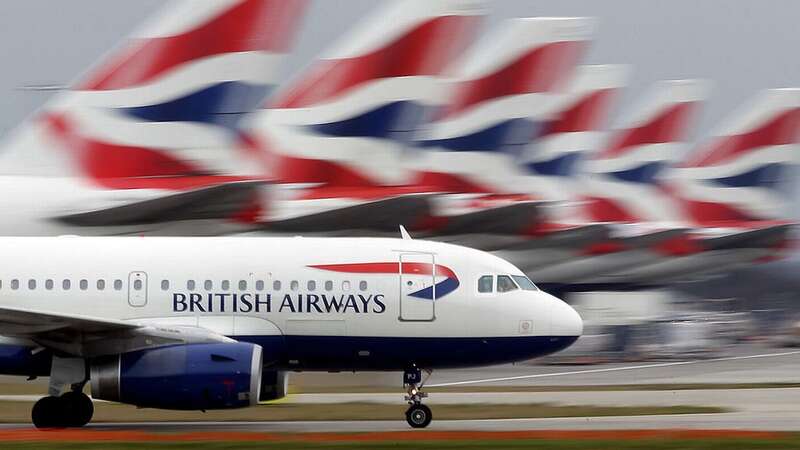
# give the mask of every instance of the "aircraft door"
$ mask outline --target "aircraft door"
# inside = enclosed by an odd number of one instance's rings
[[[435,286],[434,255],[423,253],[404,253],[399,255],[400,307],[400,313],[399,320],[404,321],[433,321],[435,317]]]
[[[146,272],[137,271],[129,273],[128,288],[128,301],[130,306],[137,307],[144,307],[147,303],[147,291],[148,285],[147,280],[147,276]]]

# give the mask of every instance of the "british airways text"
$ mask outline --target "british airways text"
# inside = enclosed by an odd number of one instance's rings
[[[172,296],[173,312],[214,313],[269,313],[273,312],[288,313],[372,313],[381,314],[386,311],[383,294],[286,294],[282,296],[269,294],[247,293],[189,293],[173,292]]]

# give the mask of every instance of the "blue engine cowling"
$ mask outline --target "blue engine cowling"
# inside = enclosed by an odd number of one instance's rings
[[[95,359],[91,365],[91,385],[93,397],[106,400],[153,408],[183,410],[203,410],[240,408],[257,404],[261,382],[262,360],[262,347],[248,343],[213,343],[180,345],[150,349]]]

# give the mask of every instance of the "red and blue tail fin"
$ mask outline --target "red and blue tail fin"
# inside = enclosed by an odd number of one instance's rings
[[[763,91],[724,122],[713,136],[691,153],[688,159],[673,170],[668,185],[670,191],[679,202],[686,219],[693,225],[708,227],[748,226],[752,222],[788,220],[789,214],[789,198],[786,188],[794,178],[791,169],[800,162],[800,89],[773,89]]]
[[[126,188],[125,179],[137,179],[130,187],[148,186],[143,180],[237,172],[236,154],[223,151],[234,147],[239,119],[257,107],[277,80],[278,65],[289,48],[305,6],[305,0],[222,0],[211,2],[181,1],[173,3],[51,102],[8,143],[21,173],[38,173],[33,165],[42,160],[53,161],[45,154],[51,147],[65,149],[54,172],[69,175],[62,164],[65,159],[80,174],[96,183],[116,188]]]
[[[708,83],[701,80],[672,80],[658,83],[632,112],[622,127],[611,133],[607,143],[584,164],[584,192],[583,213],[586,220],[597,222],[625,222],[668,221],[674,206],[659,188],[659,180],[663,170],[680,157],[681,149],[688,137],[689,127],[694,113],[707,97]]]
[[[403,183],[405,179],[400,170],[402,148],[441,95],[440,79],[472,41],[483,13],[472,1],[407,0],[396,1],[378,9],[358,25],[284,89],[268,102],[264,111],[253,123],[253,131],[280,156],[275,178],[290,183],[316,182],[331,184],[382,185]]]
[[[500,30],[478,46],[457,70],[452,85],[449,103],[432,123],[419,135],[417,143],[420,155],[416,164],[419,169],[418,183],[446,189],[454,185],[453,178],[462,178],[461,186],[472,186],[469,191],[508,191],[508,185],[485,175],[494,175],[507,179],[506,159],[519,156],[529,144],[541,134],[568,85],[578,61],[585,49],[594,26],[593,20],[586,18],[522,18],[507,21]],[[457,160],[452,157],[455,152],[459,153]]]

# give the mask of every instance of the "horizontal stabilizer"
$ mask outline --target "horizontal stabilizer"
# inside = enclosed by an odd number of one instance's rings
[[[474,212],[447,217],[447,224],[442,228],[436,234],[448,235],[453,234],[517,234],[523,232],[531,223],[535,223],[540,218],[540,203],[533,201],[526,201],[498,207],[478,210]]]
[[[142,224],[169,221],[210,219],[222,217],[230,217],[243,210],[252,202],[262,181],[237,181],[161,196],[155,198],[129,203],[123,205],[60,216],[53,219],[72,225],[83,226],[116,226]]]
[[[430,214],[430,204],[428,196],[422,195],[412,195],[388,198],[298,217],[267,222],[264,226],[265,230],[287,232],[329,232],[365,229],[391,231],[396,232],[397,223],[412,223]]]

